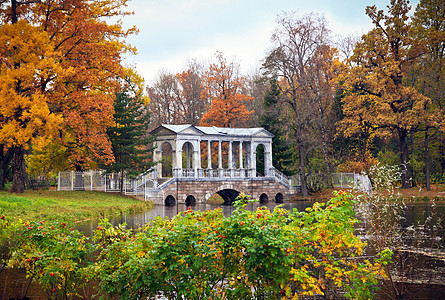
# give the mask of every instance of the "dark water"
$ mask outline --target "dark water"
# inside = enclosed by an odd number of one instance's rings
[[[165,206],[156,206],[151,210],[145,212],[135,213],[127,213],[108,217],[110,223],[115,226],[121,224],[126,223],[128,227],[138,227],[144,224],[158,216],[172,218],[180,212],[187,210],[189,208],[184,204],[181,204],[169,207]],[[215,209],[221,207],[225,216],[229,216],[236,208],[232,206],[220,205],[214,205],[203,203],[198,203],[194,206],[191,206],[192,209],[202,211]],[[99,224],[99,220],[90,220],[77,223],[77,229],[84,232],[86,236],[91,236]],[[313,202],[287,202],[282,204],[283,208],[291,210],[295,208],[302,212],[305,209],[312,206]],[[265,204],[253,203],[249,203],[246,207],[247,210],[255,210],[259,207],[265,206],[272,210],[279,204],[271,202]]]
[[[433,218],[429,223],[433,222],[437,220],[437,218],[441,218],[442,230],[445,225],[445,205],[444,203],[434,206],[428,203],[416,203],[407,205],[404,213],[405,219],[403,223],[403,227],[407,227],[413,225],[425,224],[426,220],[429,218]]]
[[[441,218],[440,222],[441,226],[437,232],[442,241],[438,242],[444,245],[445,241],[442,237],[445,233],[445,204],[441,204],[434,207],[427,203],[417,203],[407,205],[405,211],[405,218],[402,225],[405,228],[414,225],[424,224],[429,217],[433,217],[432,221],[436,222],[437,218]],[[172,218],[179,212],[186,211],[189,207],[184,204],[180,204],[172,207],[160,206],[156,206],[151,210],[145,212],[135,213],[127,213],[108,217],[110,223],[115,226],[121,224],[126,223],[128,227],[138,227],[144,224],[158,216]],[[204,211],[205,210],[212,210],[221,207],[225,216],[229,216],[236,208],[232,206],[218,205],[214,205],[203,203],[198,203],[190,208],[194,210]],[[91,236],[99,223],[98,219],[79,222],[76,228],[84,232],[86,236]],[[303,211],[308,207],[312,206],[313,202],[306,201],[300,202],[288,202],[281,204],[285,209]],[[257,203],[249,203],[245,209],[255,210],[259,207],[264,206],[272,210],[279,204],[273,202],[269,202],[265,204],[261,204]]]

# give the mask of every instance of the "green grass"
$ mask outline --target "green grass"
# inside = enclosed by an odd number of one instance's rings
[[[101,217],[128,212],[135,212],[147,210],[153,207],[152,202],[139,201],[131,198],[118,195],[100,192],[82,191],[63,191],[41,190],[34,191],[30,190],[22,194],[14,194],[4,191],[0,191],[0,214],[25,220],[56,219],[62,217],[68,217],[74,221]]]

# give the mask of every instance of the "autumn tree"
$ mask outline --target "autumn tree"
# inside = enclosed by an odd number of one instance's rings
[[[357,45],[354,54],[351,58],[355,65],[348,74],[346,84],[350,87],[345,98],[343,107],[347,122],[361,119],[379,130],[381,134],[397,134],[402,174],[402,188],[410,187],[408,139],[410,134],[419,130],[419,126],[435,122],[433,116],[425,109],[431,101],[414,88],[406,85],[406,78],[409,68],[422,54],[423,49],[410,34],[411,26],[408,21],[408,13],[410,8],[406,0],[392,0],[387,13],[382,10],[378,10],[376,6],[370,6],[366,8],[366,12],[374,24],[374,28],[369,33],[365,34]],[[350,126],[360,131],[360,124],[352,122]]]
[[[436,0],[422,0],[417,6],[412,21],[411,33],[416,40],[424,45],[425,54],[411,67],[407,77],[408,84],[413,86],[421,93],[425,95],[431,99],[431,103],[424,107],[432,113],[442,115],[445,111],[445,93],[444,93],[445,81],[445,2]],[[424,156],[425,168],[425,175],[426,189],[430,189],[432,167],[430,149],[432,144],[439,165],[445,165],[443,158],[443,151],[440,150],[445,140],[443,124],[433,122],[429,122],[422,125],[419,134],[423,140],[420,150],[422,156]],[[441,175],[445,172],[444,168],[436,168],[435,172]]]
[[[348,73],[349,69],[354,67],[355,63],[351,59],[354,53],[354,49],[356,45],[360,40],[360,36],[346,36],[336,40],[336,47],[339,51],[343,66],[337,79],[337,88],[334,103],[333,112],[334,116],[333,120],[336,127],[336,132],[333,143],[335,155],[340,164],[336,166],[338,172],[355,173],[368,172],[370,168],[378,162],[374,152],[377,148],[375,144],[378,139],[376,139],[376,130],[375,126],[364,119],[364,115],[359,113],[355,114],[353,119],[349,118],[345,119],[345,115],[343,111],[343,99],[345,95],[344,79],[343,75]]]
[[[202,99],[208,99],[211,104],[209,109],[202,118],[200,125],[205,126],[236,127],[244,127],[250,119],[252,112],[246,108],[246,104],[253,99],[245,90],[246,79],[239,74],[239,65],[226,59],[221,52],[217,52],[216,55],[217,62],[210,64],[209,69],[203,74],[203,84]]]
[[[0,144],[7,147],[13,164],[13,192],[24,192],[24,157],[25,151],[36,136],[47,136],[52,134],[62,120],[61,116],[50,112],[48,104],[50,100],[42,90],[41,83],[38,76],[41,72],[50,76],[56,76],[56,72],[61,70],[55,59],[55,54],[51,46],[48,34],[31,25],[25,20],[14,20],[13,24],[3,24],[0,28],[0,55],[1,59],[0,74]]]
[[[151,100],[149,107],[152,116],[151,120],[152,126],[156,127],[162,124],[178,124],[179,116],[183,113],[178,103],[178,99],[181,93],[177,79],[174,75],[165,71],[161,71],[153,84],[147,88],[148,95]]]
[[[9,5],[4,1],[0,2],[1,37],[1,68],[2,86],[0,98],[1,112],[1,124],[0,143],[13,151],[13,161],[14,177],[12,191],[23,192],[24,162],[24,152],[35,139],[40,139],[39,150],[45,152],[48,145],[58,145],[60,151],[65,153],[65,160],[78,170],[87,167],[94,167],[97,161],[109,162],[113,160],[110,143],[106,134],[106,127],[112,120],[114,93],[119,86],[115,75],[122,75],[121,54],[132,49],[123,42],[126,36],[134,32],[135,28],[123,29],[120,23],[110,24],[106,23],[107,17],[117,17],[127,14],[121,10],[126,4],[127,0],[111,1],[90,1],[82,0],[66,1],[58,0],[49,2],[12,0]]]
[[[327,115],[333,100],[334,89],[332,79],[336,52],[328,44],[329,31],[325,19],[314,14],[309,14],[299,17],[292,13],[285,13],[279,16],[277,29],[272,37],[274,47],[267,57],[263,65],[271,78],[277,80],[280,93],[280,103],[284,104],[282,112],[286,114],[287,120],[283,125],[289,133],[289,138],[297,149],[298,161],[298,168],[303,196],[308,196],[307,181],[308,163],[309,159],[308,154],[315,149],[323,149],[327,170],[329,170],[329,151],[327,143]]]
[[[108,127],[107,132],[110,139],[115,160],[112,164],[102,166],[107,172],[116,173],[120,173],[120,193],[123,194],[123,181],[125,176],[133,178],[147,170],[153,165],[150,154],[152,149],[147,148],[153,141],[153,137],[148,136],[149,121],[150,117],[146,106],[150,100],[144,94],[145,87],[143,79],[129,68],[121,82],[122,90],[116,93],[116,98],[114,102],[114,124]]]
[[[180,117],[180,123],[187,124],[198,125],[201,119],[208,107],[208,105],[201,96],[202,90],[202,71],[203,67],[195,61],[188,62],[186,70],[179,73],[175,76],[179,83],[181,91],[178,98],[178,102],[182,109],[180,111],[183,113]]]
[[[246,108],[250,111],[252,111],[251,118],[251,124],[254,128],[260,126],[262,116],[264,115],[266,109],[264,99],[269,92],[271,85],[268,77],[263,75],[260,69],[253,73],[246,76],[247,80],[247,93],[254,98],[246,104]]]

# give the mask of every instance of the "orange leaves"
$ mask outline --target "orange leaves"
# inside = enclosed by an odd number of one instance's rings
[[[53,77],[60,68],[55,62],[52,46],[47,34],[23,20],[19,20],[16,24],[6,24],[0,27],[0,56],[2,60],[0,67],[0,113],[1,117],[0,142],[10,146],[27,147],[29,142],[37,135],[46,136],[53,133],[62,120],[60,116],[51,113],[47,104],[48,100],[45,94],[41,92],[40,84],[37,75],[42,74],[49,74]]]
[[[245,104],[254,99],[243,91],[246,79],[238,75],[239,66],[233,62],[229,62],[223,57],[222,53],[217,53],[217,63],[211,64],[208,71],[205,73],[203,86],[202,97],[211,99],[211,106],[207,113],[205,113],[201,121],[201,125],[208,126],[233,127],[242,127],[248,122],[253,111],[248,111]]]
[[[120,21],[109,24],[107,18],[112,17],[117,18],[129,14],[123,10],[128,0],[110,0],[95,1],[77,0],[69,1],[55,0],[50,3],[38,1],[21,2],[14,6],[2,5],[0,12],[2,19],[0,30],[0,143],[26,147],[36,137],[62,145],[66,159],[77,165],[91,165],[96,161],[106,162],[112,160],[111,146],[106,133],[106,126],[112,122],[114,94],[119,88],[117,77],[123,77],[124,70],[121,64],[121,56],[123,52],[135,50],[123,40],[129,35],[135,32],[136,28],[124,29]],[[38,147],[43,151],[46,147]]]

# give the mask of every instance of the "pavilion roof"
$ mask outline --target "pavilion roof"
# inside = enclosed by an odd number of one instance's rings
[[[218,127],[214,126],[210,127],[200,126],[195,126],[190,124],[176,125],[167,124],[163,124],[158,127],[151,132],[152,134],[156,134],[161,128],[165,128],[177,134],[181,134],[188,129],[194,129],[204,135],[211,135],[234,136],[244,136],[242,137],[250,136],[254,136],[262,132],[266,133],[268,136],[273,137],[274,135],[265,129],[260,127],[254,128],[236,128]]]

